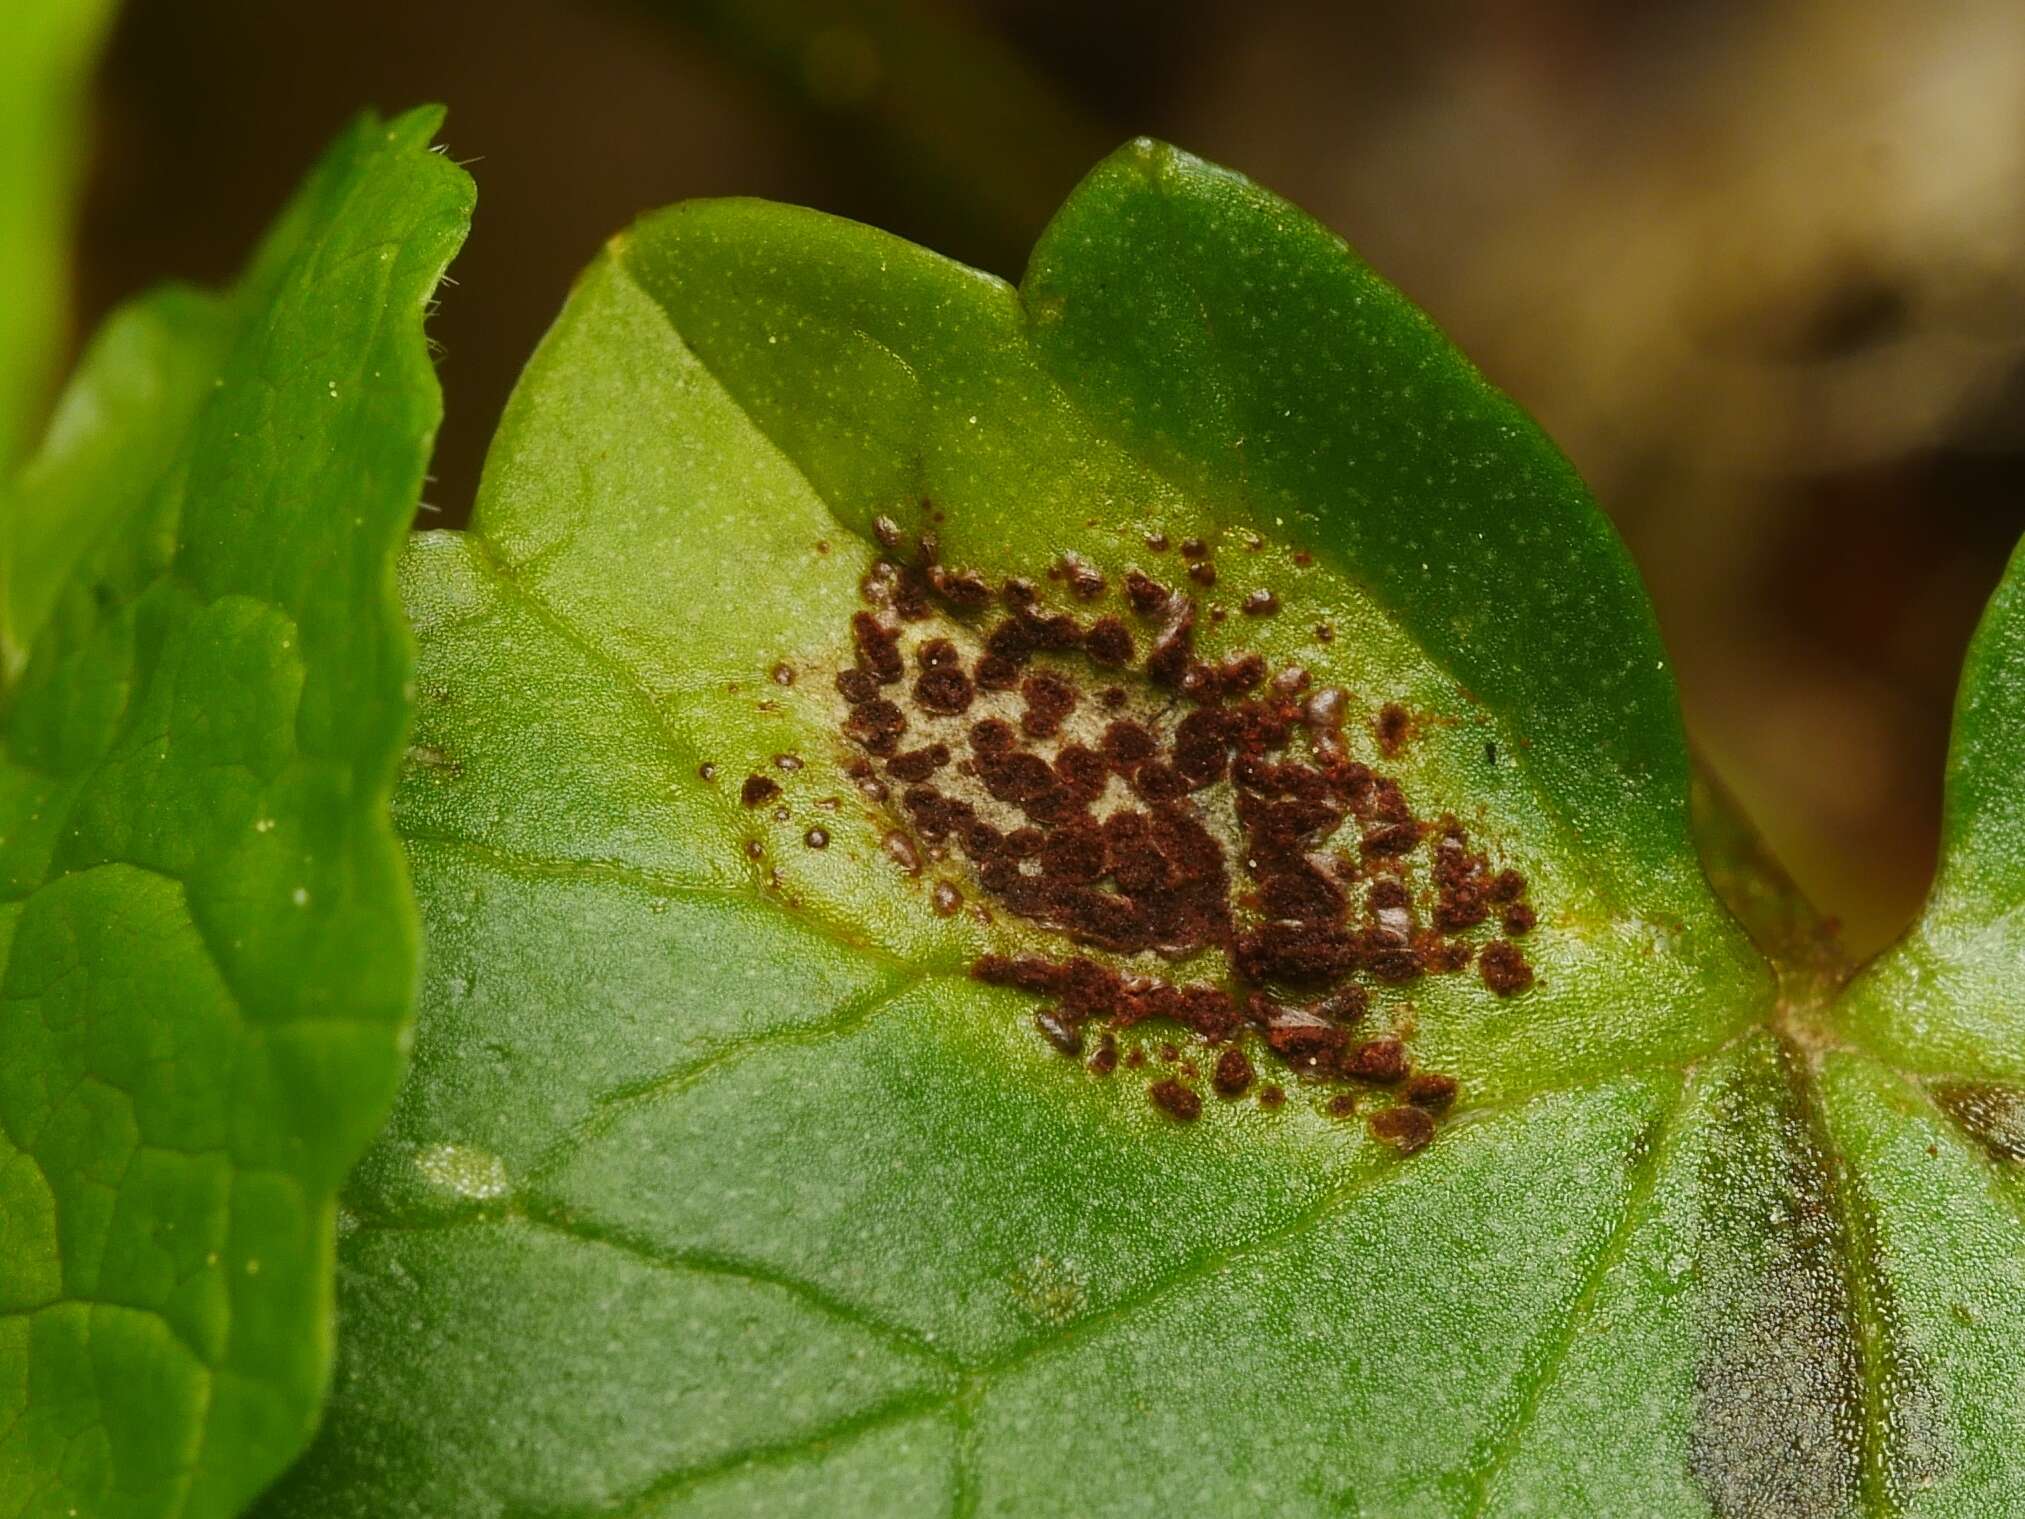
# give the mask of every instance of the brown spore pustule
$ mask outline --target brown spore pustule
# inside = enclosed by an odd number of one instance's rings
[[[1175,1078],[1165,1078],[1152,1084],[1148,1090],[1149,1099],[1163,1112],[1180,1122],[1192,1122],[1200,1117],[1202,1110],[1202,1098],[1192,1089]]]
[[[1416,1106],[1401,1103],[1372,1114],[1366,1122],[1373,1137],[1396,1148],[1401,1154],[1413,1154],[1426,1146],[1434,1138],[1435,1122],[1428,1112]]]

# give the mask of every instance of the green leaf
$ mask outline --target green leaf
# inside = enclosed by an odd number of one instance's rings
[[[2025,1082],[2025,998],[2021,998],[2020,968],[2025,966],[2025,549],[2020,550],[1984,615],[1965,662],[1948,764],[1939,871],[1923,913],[1907,936],[1889,950],[1850,988],[1841,1025],[1856,1041],[1928,1077],[1967,1076]]]
[[[470,182],[427,148],[440,112],[358,122],[333,148],[229,295],[164,292],[116,318],[94,346],[19,494],[18,588],[40,627],[18,678],[0,704],[0,1514],[217,1517],[238,1512],[307,1442],[329,1374],[335,1191],[389,1106],[404,1061],[417,965],[416,924],[386,807],[404,734],[411,658],[392,573],[441,410],[421,331],[423,306],[467,226]]]
[[[217,297],[173,286],[154,292],[113,313],[93,339],[59,405],[40,448],[11,483],[5,626],[0,628],[0,690],[20,676],[38,634],[69,587],[79,562],[109,534],[143,511],[147,491],[173,467],[232,337],[234,323]]]
[[[1896,1388],[1909,1375],[1925,1375],[1931,1391],[1914,1405],[1914,1440],[1932,1448],[1924,1469],[1942,1487],[1980,1498],[1957,1512],[2005,1512],[2019,1503],[2025,1399],[2025,1082],[2025,772],[2025,551],[2020,551],[1989,605],[1965,661],[1949,758],[1939,871],[1923,912],[1908,934],[1855,979],[1832,1009],[1827,1033],[1845,1045],[1821,1057],[1824,1115],[1848,1167],[1847,1189],[1863,1242],[1869,1341],[1881,1414],[1898,1415]]]
[[[6,47],[0,50],[0,289],[9,293],[0,306],[0,691],[17,663],[20,645],[12,599],[18,578],[20,513],[6,500],[13,471],[46,401],[68,309],[67,257],[70,209],[82,156],[85,76],[112,9],[109,0],[20,0],[9,8]]]
[[[12,0],[7,15],[7,46],[0,50],[0,289],[9,293],[0,306],[0,476],[11,470],[32,435],[64,334],[68,294],[67,265],[71,203],[83,157],[85,85],[99,42],[113,12],[112,0]]]
[[[497,437],[471,531],[417,539],[404,578],[421,645],[416,736],[397,798],[429,946],[415,1065],[388,1129],[348,1186],[339,1272],[345,1338],[325,1432],[264,1514],[1547,1514],[2001,1513],[2020,1490],[2017,1398],[1993,1371],[1973,1418],[1897,1307],[1974,1284],[1965,1313],[2008,1313],[1988,1292],[2020,1259],[2012,1235],[1980,1234],[1977,1280],[1945,1256],[1949,1216],[1890,1169],[1907,1164],[1858,1055],[1827,1046],[1815,935],[1712,805],[1701,827],[1727,843],[1718,878],[1790,960],[1776,977],[1711,891],[1690,832],[1688,754],[1649,607],[1621,548],[1561,456],[1338,240],[1244,180],[1147,143],[1102,164],[1056,217],[1020,290],[860,227],[760,203],[691,204],[645,219],[590,270],[529,368]],[[1237,1040],[1286,1100],[1212,1095],[1202,1041],[1161,1017],[1113,1032],[1125,1060],[1108,1076],[1061,1055],[1035,1024],[1040,999],[973,974],[989,952],[1063,958],[1078,947],[971,842],[939,846],[837,688],[868,593],[905,603],[929,575],[928,534],[947,580],[901,628],[909,664],[945,636],[969,669],[1003,611],[964,610],[961,571],[1032,579],[1043,616],[1120,617],[1145,651],[1153,627],[1118,595],[1135,566],[1196,598],[1195,649],[1211,664],[1249,652],[1344,692],[1341,746],[1525,883],[1539,925],[1508,928],[1538,979],[1507,997],[1471,970],[1384,980],[1370,939],[1352,978],[1421,1069],[1454,1076],[1461,1094],[1418,1154],[1380,1140],[1406,1123],[1389,1087],[1298,1078],[1251,1028]],[[1092,736],[1107,683],[1162,736],[1190,706],[1138,669],[1102,676],[1084,654],[1039,654],[1083,693],[1070,732]],[[1241,927],[1276,866],[1219,780],[1187,802],[1223,850]],[[1218,930],[1159,953],[1084,951],[1155,978],[1224,984],[1243,936]],[[992,770],[958,722],[902,694],[907,746],[945,737],[944,796],[978,794]],[[1918,1256],[1879,1266],[1879,1211],[1843,1167],[1856,1154],[1925,1232]],[[1428,909],[1440,825],[1407,855],[1408,894]],[[1193,1122],[1148,1101],[1162,1075],[1201,1095]],[[1499,930],[1466,922],[1424,944],[1482,952]],[[1284,750],[1326,759],[1327,702]],[[1363,890],[1390,867],[1337,834]]]

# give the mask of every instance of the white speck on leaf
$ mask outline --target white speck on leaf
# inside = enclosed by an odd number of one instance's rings
[[[488,1200],[506,1196],[510,1189],[510,1181],[503,1161],[492,1153],[475,1147],[456,1144],[440,1144],[421,1150],[415,1158],[416,1169],[427,1183],[473,1200]]]

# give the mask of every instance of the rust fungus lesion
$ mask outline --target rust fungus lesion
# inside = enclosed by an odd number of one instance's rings
[[[1060,952],[982,955],[970,968],[977,980],[1031,994],[1035,1037],[1099,1077],[1148,1069],[1144,1047],[1119,1035],[1153,1021],[1186,1037],[1206,1058],[1166,1060],[1146,1088],[1153,1107],[1184,1124],[1204,1112],[1203,1094],[1279,1109],[1287,1081],[1325,1086],[1324,1111],[1363,1118],[1373,1136],[1408,1154],[1424,1146],[1459,1098],[1454,1077],[1415,1065],[1409,993],[1420,979],[1470,971],[1500,999],[1526,993],[1535,976],[1521,942],[1537,923],[1524,875],[1495,863],[1452,811],[1426,816],[1382,765],[1405,749],[1420,725],[1399,701],[1382,701],[1371,726],[1375,764],[1353,757],[1350,693],[1241,648],[1212,661],[1196,648],[1199,606],[1191,594],[1133,564],[1107,569],[1069,552],[1027,579],[943,564],[933,529],[914,540],[881,518],[876,559],[847,630],[848,663],[833,676],[847,772],[885,817],[884,852],[911,878],[933,865],[934,911],[950,913],[964,891],[1060,937]],[[1278,612],[1278,593],[1259,586],[1242,603],[1254,618]],[[1208,565],[1208,546],[1192,538],[1179,544],[1184,565]]]

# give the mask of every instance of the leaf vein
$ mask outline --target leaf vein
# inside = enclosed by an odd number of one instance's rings
[[[793,1273],[714,1252],[666,1247],[619,1228],[586,1221],[533,1201],[522,1216],[529,1225],[575,1241],[610,1248],[657,1267],[735,1279],[780,1290],[827,1317],[843,1322],[886,1342],[889,1347],[930,1361],[949,1371],[961,1370],[954,1357],[915,1329],[883,1317]]]
[[[1606,1236],[1559,1326],[1547,1338],[1530,1385],[1521,1388],[1506,1426],[1488,1441],[1475,1476],[1476,1496],[1470,1512],[1473,1519],[1486,1513],[1494,1480],[1511,1459],[1561,1371],[1583,1325],[1588,1321],[1611,1269],[1623,1258],[1655,1189],[1673,1128],[1686,1104],[1691,1078],[1684,1073],[1672,1099],[1647,1130],[1645,1152],[1631,1178],[1622,1213]]]
[[[711,1459],[662,1473],[619,1501],[616,1506],[582,1510],[518,1511],[512,1519],[572,1519],[576,1513],[595,1514],[604,1519],[627,1519],[717,1478],[745,1471],[788,1465],[832,1443],[849,1441],[907,1421],[945,1411],[956,1400],[957,1393],[901,1394],[877,1402],[787,1440],[753,1442]]]
[[[1224,1249],[1211,1251],[1157,1280],[1135,1295],[1127,1296],[1053,1334],[1019,1343],[1002,1355],[978,1368],[977,1375],[986,1379],[1009,1373],[1040,1357],[1069,1348],[1162,1301],[1261,1252],[1298,1239],[1328,1221],[1339,1209],[1349,1206],[1398,1174],[1390,1163],[1385,1168],[1331,1190],[1283,1225]]]
[[[879,1013],[934,976],[927,971],[916,971],[892,978],[859,997],[849,998],[828,1017],[812,1024],[790,1025],[732,1040],[700,1058],[645,1081],[615,1086],[593,1097],[591,1108],[528,1169],[529,1182],[537,1182],[565,1163],[590,1140],[606,1131],[624,1109],[645,1100],[682,1091],[719,1067],[755,1051],[792,1043],[816,1043],[853,1034]]]
[[[667,898],[761,908],[788,917],[793,923],[862,958],[900,969],[919,968],[882,947],[839,932],[834,925],[792,910],[788,905],[755,886],[739,887],[685,880],[622,861],[565,859],[516,849],[465,836],[401,829],[403,843],[457,855],[500,872],[527,879],[631,886]]]

